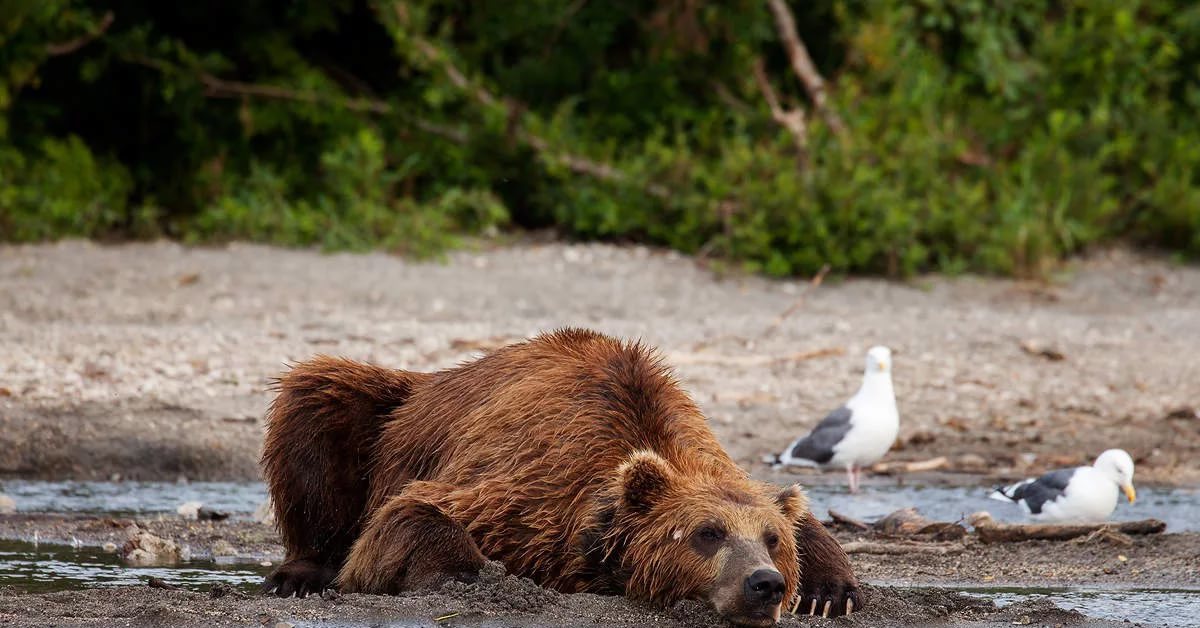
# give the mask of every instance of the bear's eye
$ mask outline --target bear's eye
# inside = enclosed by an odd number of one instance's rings
[[[765,541],[768,549],[773,550],[779,545],[780,539],[779,535],[770,531],[765,537]]]
[[[725,531],[714,526],[704,526],[697,533],[698,538],[703,541],[709,543],[718,543],[724,540],[725,536]]]

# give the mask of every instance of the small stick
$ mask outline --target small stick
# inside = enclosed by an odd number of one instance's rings
[[[801,308],[804,304],[806,298],[813,290],[821,285],[825,277],[831,271],[831,266],[826,262],[822,267],[810,281],[801,294],[789,308],[780,314],[770,326],[762,333],[760,337],[766,337],[773,333],[786,319]]]
[[[890,544],[874,542],[851,542],[842,545],[842,550],[849,554],[902,555],[906,554],[951,555],[961,554],[964,550],[962,546],[923,544]]]
[[[154,588],[172,591],[182,591],[180,587],[173,585],[157,577],[150,577],[147,583],[150,588]]]

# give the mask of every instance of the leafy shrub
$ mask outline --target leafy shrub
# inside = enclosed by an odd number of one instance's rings
[[[789,69],[771,14],[760,0],[583,3],[568,0],[484,4],[449,0],[302,1],[260,0],[202,5],[121,0],[18,0],[0,18],[0,240],[162,232],[191,241],[236,239],[354,249],[379,247],[427,256],[456,243],[456,236],[515,226],[554,226],[573,238],[645,241],[726,259],[775,275],[812,273],[826,263],[841,271],[900,275],[931,270],[1040,275],[1061,259],[1097,243],[1124,240],[1200,256],[1200,5],[1180,0],[1117,2],[1026,0],[827,0],[792,4],[800,33],[831,86],[832,104],[847,122],[846,138],[830,131]],[[807,161],[799,162],[791,136],[773,121],[751,70],[759,59],[786,105],[808,108]]]

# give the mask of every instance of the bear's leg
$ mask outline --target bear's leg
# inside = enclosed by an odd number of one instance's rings
[[[266,418],[266,434],[262,459],[264,472],[286,552],[286,561],[264,582],[264,590],[284,597],[322,592],[333,581],[359,531],[369,495],[370,462],[373,448],[393,409],[402,405],[427,375],[389,369],[337,358],[321,357],[299,364],[281,377],[277,385],[278,393]]]
[[[839,616],[862,609],[865,599],[846,554],[837,541],[811,512],[805,512],[794,529],[800,566],[800,584],[797,600],[793,610],[798,614],[809,615]]]
[[[356,542],[338,576],[337,585],[342,592],[396,594],[402,591],[430,588],[449,580],[473,581],[487,560],[465,528],[424,495],[432,482],[416,482],[399,496],[393,497],[374,513]]]

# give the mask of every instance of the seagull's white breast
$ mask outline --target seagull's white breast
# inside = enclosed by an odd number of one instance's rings
[[[1116,484],[1101,472],[1092,467],[1081,467],[1072,477],[1063,495],[1044,504],[1041,514],[1033,515],[1033,519],[1055,521],[1085,521],[1090,522],[1106,520],[1116,508],[1119,497],[1119,490]]]
[[[899,418],[890,376],[880,374],[867,377],[859,391],[845,405],[852,411],[850,431],[834,448],[834,456],[828,465],[844,466],[852,464],[860,466],[870,465],[880,460],[890,449],[899,434]]]

